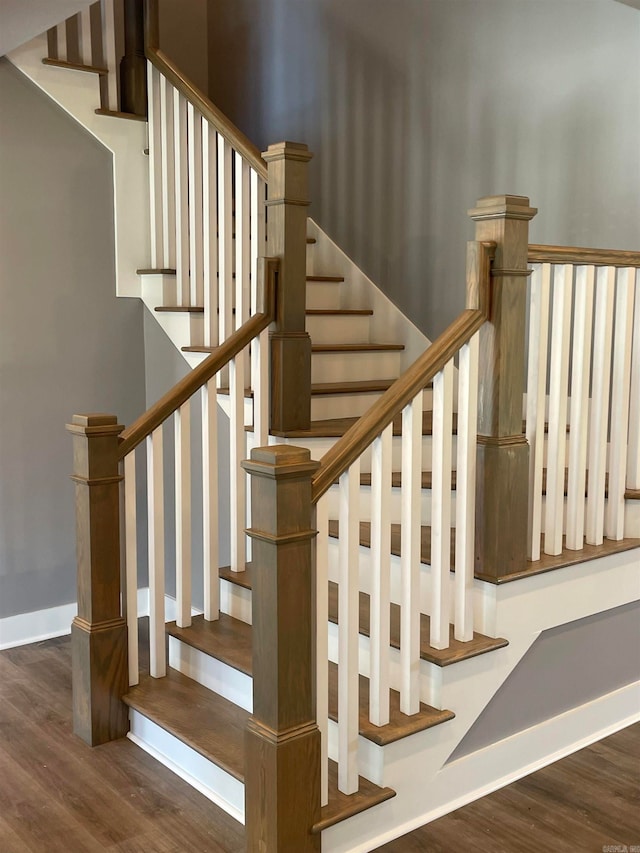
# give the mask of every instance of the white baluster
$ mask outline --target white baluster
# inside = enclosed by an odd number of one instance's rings
[[[202,477],[203,499],[203,551],[204,591],[204,617],[208,622],[219,618],[219,555],[218,540],[219,536],[218,513],[218,460],[217,395],[215,379],[211,379],[201,390],[202,434]]]
[[[137,528],[136,483],[136,456],[134,450],[124,458],[124,505],[125,527],[125,562],[126,584],[128,650],[129,686],[137,684],[139,680],[138,616],[138,608],[137,595],[138,591]]]
[[[477,412],[479,332],[459,351],[457,440],[456,493],[455,600],[454,623],[454,635],[456,640],[467,642],[473,639],[473,596],[474,574],[475,522]]]
[[[163,434],[161,425],[146,439],[147,449],[148,534],[149,596],[150,673],[152,677],[162,677],[166,675],[165,624],[164,596],[165,582],[164,515],[163,458]]]
[[[358,764],[357,760],[358,740],[359,696],[359,516],[360,465],[359,459],[340,477],[339,486],[339,584],[338,641],[339,674],[338,695],[338,788],[342,793],[351,794],[358,790]]]
[[[164,76],[160,74],[160,97],[161,147],[160,151],[161,163],[161,203],[163,211],[162,222],[162,267],[166,269],[172,269],[176,267],[175,232],[176,225],[175,200],[174,133],[173,110],[173,88]]]
[[[176,281],[178,305],[186,306],[190,305],[189,262],[188,160],[187,147],[187,103],[185,97],[174,87],[173,92],[174,148],[174,171],[176,214]]]
[[[545,554],[558,555],[562,553],[563,543],[564,492],[567,427],[568,376],[570,343],[573,266],[568,264],[556,266],[554,271],[553,310],[551,337],[549,412],[544,549]]]
[[[202,118],[190,102],[187,106],[188,160],[189,249],[190,291],[190,305],[203,305],[204,292],[203,265],[203,172],[202,149]]]
[[[627,489],[640,489],[640,276],[636,273],[635,301],[633,331],[632,368],[629,413],[629,430],[627,468]]]
[[[230,563],[232,571],[244,571],[246,560],[246,536],[244,532],[246,524],[246,475],[240,464],[246,456],[246,437],[244,421],[244,367],[243,354],[241,353],[229,364],[230,428],[230,446],[229,450],[230,480],[231,531],[230,540]]]
[[[269,412],[268,339],[268,330],[264,330],[251,344],[253,402],[254,424],[254,432],[258,446],[266,445],[268,440]],[[257,313],[257,287],[258,283],[257,262],[258,257],[263,256],[265,249],[265,182],[251,169],[251,293],[250,314]]]
[[[233,199],[232,176],[232,154],[231,145],[218,133],[218,156],[217,160],[218,176],[218,269],[219,341],[223,342],[233,331],[233,230],[233,210],[232,205]]]
[[[400,710],[409,715],[419,712],[420,616],[421,499],[422,459],[421,449],[422,433],[422,392],[402,412],[401,519],[401,627],[400,650]]]
[[[573,550],[583,549],[584,544],[586,467],[587,455],[587,433],[589,410],[589,391],[593,303],[595,279],[595,267],[578,266],[576,270],[576,290],[573,329],[573,345],[571,369],[571,394],[566,535],[566,548]]]
[[[103,62],[108,71],[107,80],[107,87],[108,109],[114,111],[119,110],[119,70],[116,49],[116,29],[114,0],[101,0],[102,32]]]
[[[150,227],[151,247],[151,265],[155,270],[163,265],[164,259],[163,236],[163,214],[164,208],[162,190],[162,117],[160,99],[160,74],[151,62],[147,62],[148,104],[149,150]]]
[[[389,723],[389,655],[390,633],[390,563],[391,541],[391,517],[390,513],[391,487],[392,426],[390,424],[374,441],[372,448],[371,475],[371,585],[370,612],[370,722],[381,727]]]
[[[608,494],[605,516],[605,534],[607,538],[617,540],[624,538],[624,519],[627,459],[627,449],[629,414],[634,293],[636,272],[634,268],[618,269],[616,296],[615,325],[611,387],[611,415]]]
[[[90,7],[86,7],[78,13],[77,17],[78,21],[79,51],[80,63],[89,66],[93,65],[92,41],[91,32],[91,18]]]
[[[61,61],[68,61],[67,32],[66,20],[56,26],[57,46],[57,58]]]
[[[218,202],[216,189],[217,171],[217,136],[214,128],[203,117],[202,122],[202,162],[203,184],[203,238],[204,292],[203,296],[204,312],[204,345],[215,346],[218,342],[218,237],[217,208]]]
[[[526,435],[530,448],[529,479],[528,557],[531,561],[540,560],[542,524],[542,492],[544,461],[545,418],[547,375],[551,264],[544,264],[540,266],[535,266],[531,280],[531,296],[529,334],[529,349],[527,391]]]
[[[591,397],[592,401],[590,417],[588,458],[589,462],[587,505],[586,540],[588,544],[599,545],[603,543],[604,533],[604,509],[607,447],[608,437],[611,349],[615,284],[615,267],[600,267],[597,273],[596,302],[593,343],[593,356]]]
[[[249,317],[250,301],[251,248],[250,241],[250,169],[248,163],[243,159],[242,155],[236,152],[235,157],[235,265],[236,281],[235,290],[236,294],[235,303],[236,310],[235,323],[235,328],[239,328]]]
[[[189,627],[191,623],[191,501],[190,402],[186,401],[174,414],[175,440],[175,519],[176,541],[176,603],[177,607],[176,624],[180,627]]]
[[[439,649],[449,648],[451,542],[451,483],[452,447],[453,361],[449,361],[433,379],[433,423],[432,504],[431,564],[432,589],[430,623],[430,646]]]
[[[321,733],[321,804],[326,805],[328,801],[328,508],[328,496],[326,493],[315,506],[315,527],[318,532],[313,551],[315,562],[316,592],[316,716],[318,727]]]

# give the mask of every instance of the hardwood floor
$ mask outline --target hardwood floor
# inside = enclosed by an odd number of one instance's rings
[[[238,823],[126,739],[91,749],[71,733],[71,689],[69,637],[0,652],[0,853],[95,853],[112,850],[127,853],[239,853],[244,850],[244,830]],[[640,723],[379,849],[378,853],[449,853],[474,850],[484,853],[538,853],[549,850],[582,853],[601,851],[605,845],[640,845]]]

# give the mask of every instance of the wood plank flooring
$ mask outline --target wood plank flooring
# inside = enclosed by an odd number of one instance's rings
[[[103,850],[127,853],[239,853],[244,850],[244,830],[238,823],[126,739],[92,749],[71,734],[71,686],[69,637],[0,652],[0,852],[5,853],[98,853]],[[495,853],[538,853],[549,850],[576,853],[599,853],[605,845],[640,845],[640,723],[379,849],[379,853],[450,853],[462,850],[491,851]]]

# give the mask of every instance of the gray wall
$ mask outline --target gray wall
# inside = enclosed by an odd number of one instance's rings
[[[479,196],[505,192],[528,195],[540,211],[532,226],[532,241],[638,249],[640,210],[640,15],[635,9],[607,0],[313,0],[209,0],[209,95],[260,147],[284,138],[307,142],[317,157],[312,161],[311,214],[387,293],[432,338],[463,308],[465,241],[474,235],[465,212]]]
[[[540,635],[496,694],[450,757],[452,761],[604,695],[640,679],[640,602],[636,602],[545,631]]]
[[[103,411],[116,414],[128,424],[144,409],[144,358],[141,303],[115,297],[111,155],[3,59],[0,64],[0,365],[0,618],[75,601],[75,542],[71,439],[63,427],[74,412]]]

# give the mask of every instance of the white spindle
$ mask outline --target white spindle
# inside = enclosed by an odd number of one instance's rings
[[[456,640],[467,642],[473,639],[473,596],[474,574],[476,462],[478,366],[479,332],[460,350],[458,383],[457,452],[456,479],[456,523],[454,635]]]
[[[339,668],[338,701],[338,787],[342,793],[351,794],[358,790],[358,765],[357,760],[359,704],[359,658],[358,654],[359,632],[359,513],[360,461],[356,460],[340,478],[339,485],[339,578],[338,647]]]
[[[430,646],[439,649],[449,648],[449,641],[451,542],[451,489],[452,441],[453,361],[449,361],[433,379],[433,430],[431,571],[432,592],[430,622]]]
[[[577,266],[576,271],[576,288],[573,329],[573,344],[571,368],[571,395],[566,533],[566,548],[573,550],[583,549],[584,542],[585,499],[589,394],[593,302],[595,271],[593,266]]]
[[[633,318],[633,306],[636,272],[634,268],[618,269],[616,296],[615,325],[611,387],[611,404],[608,494],[605,518],[605,534],[608,539],[621,540],[624,536],[624,520],[626,480],[630,391]]]
[[[173,112],[173,88],[164,75],[160,75],[160,131],[161,145],[160,149],[161,165],[161,205],[163,210],[162,221],[162,267],[166,269],[175,268],[175,236],[176,219],[175,206],[174,129]]]
[[[201,390],[202,434],[202,478],[203,500],[203,553],[204,617],[208,622],[219,618],[219,581],[218,577],[219,561],[218,534],[218,464],[217,395],[215,379],[211,379]]]
[[[401,627],[400,650],[400,707],[402,712],[408,715],[419,712],[420,615],[421,493],[422,461],[421,455],[422,425],[422,392],[402,411],[401,515]]]
[[[370,617],[370,719],[373,724],[382,726],[389,724],[389,654],[390,632],[390,576],[391,520],[390,510],[391,486],[392,426],[390,425],[374,441],[372,449],[371,477],[371,580]]]
[[[88,65],[93,65],[92,41],[91,32],[91,18],[90,7],[86,7],[78,13],[77,17],[78,23],[79,50],[80,60],[81,64]]]
[[[66,19],[56,27],[57,45],[57,58],[61,61],[68,61],[67,32]]]
[[[232,205],[233,199],[232,176],[232,150],[230,144],[218,133],[218,156],[217,160],[218,176],[217,180],[218,196],[218,276],[219,332],[219,341],[223,342],[233,330],[233,230],[233,210]]]
[[[175,519],[176,541],[176,603],[177,607],[176,624],[183,628],[191,626],[191,499],[190,402],[186,401],[174,414],[175,440]]]
[[[162,190],[162,138],[160,92],[161,84],[159,71],[153,66],[151,62],[147,62],[148,104],[149,150],[150,227],[151,249],[151,262],[152,268],[156,269],[162,266],[164,261],[163,240],[163,214],[164,208]]]
[[[244,571],[246,559],[246,537],[244,531],[246,524],[246,475],[240,464],[246,455],[246,446],[244,416],[244,365],[243,354],[241,353],[229,364],[229,390],[231,407],[230,416],[230,446],[229,451],[230,473],[230,502],[231,512],[230,563],[232,571]]]
[[[189,239],[190,299],[190,305],[203,305],[204,290],[203,267],[203,172],[202,149],[202,118],[190,102],[187,106],[188,162]]]
[[[164,514],[163,457],[163,429],[160,425],[146,440],[147,448],[148,534],[149,608],[150,673],[152,677],[162,677],[166,674],[164,591],[165,585]]]
[[[563,528],[568,389],[568,377],[570,342],[573,265],[557,265],[554,271],[553,298],[553,311],[551,335],[548,444],[547,451],[547,473],[546,488],[544,552],[550,555],[560,555],[563,547]]]
[[[119,72],[116,49],[116,28],[114,0],[101,0],[103,62],[108,71],[107,78],[107,86],[108,110],[117,111],[119,107]]]
[[[328,495],[325,494],[315,506],[315,527],[318,532],[316,539],[316,546],[313,550],[315,562],[316,596],[316,715],[318,727],[321,733],[321,804],[326,805],[328,801],[328,620],[329,616],[328,607]]]
[[[269,398],[268,357],[268,330],[264,330],[251,345],[254,430],[257,446],[265,445],[268,439]],[[258,286],[257,259],[265,253],[265,182],[251,169],[251,289],[250,314],[257,313]]]
[[[526,436],[530,447],[529,482],[528,556],[533,561],[540,560],[542,524],[542,492],[544,461],[545,413],[547,376],[550,289],[551,281],[551,264],[535,266],[531,280],[531,294],[529,336],[529,351],[527,391]]]
[[[174,148],[175,213],[176,243],[176,275],[177,297],[179,305],[186,306],[190,305],[189,236],[189,219],[187,131],[187,103],[185,97],[174,87],[173,92]]]
[[[124,506],[125,528],[125,562],[127,613],[129,686],[137,684],[139,680],[138,629],[138,609],[137,594],[138,590],[137,565],[137,519],[136,496],[136,456],[134,450],[124,458]]]
[[[250,284],[251,262],[250,227],[250,167],[240,154],[235,152],[235,272],[236,276],[235,291],[236,295],[235,300],[236,313],[235,318],[235,328],[239,328],[249,317],[250,309]]]
[[[627,470],[627,489],[640,489],[640,276],[636,273],[635,300],[633,330],[633,344],[631,364],[632,368],[629,411],[629,428]]]
[[[216,189],[217,171],[217,136],[214,128],[203,117],[202,122],[202,164],[203,186],[203,250],[204,284],[203,302],[204,308],[204,342],[206,346],[215,346],[218,342],[218,228],[217,219],[218,201]]]
[[[604,510],[609,411],[609,401],[614,294],[615,290],[615,267],[600,267],[597,272],[596,305],[594,326],[592,380],[591,396],[592,402],[590,416],[588,457],[589,463],[586,523],[586,540],[588,544],[601,545],[604,537]]]

